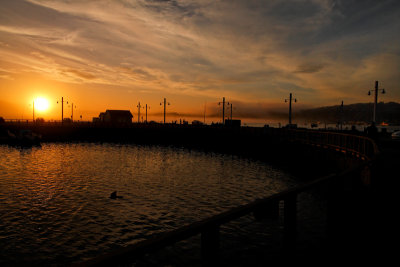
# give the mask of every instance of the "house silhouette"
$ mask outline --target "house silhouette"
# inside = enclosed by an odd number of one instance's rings
[[[106,110],[105,112],[101,112],[97,118],[93,118],[93,122],[97,122],[114,123],[131,123],[133,117],[132,113],[128,110]]]

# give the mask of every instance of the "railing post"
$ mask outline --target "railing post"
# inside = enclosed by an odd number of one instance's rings
[[[288,253],[289,254],[293,252],[294,252],[297,233],[297,194],[293,193],[294,194],[289,194],[284,200],[284,236],[283,245],[284,253]]]
[[[256,208],[255,209],[253,213],[254,217],[256,220],[269,219],[278,219],[279,217],[279,201],[272,201],[265,204],[261,205]]]
[[[219,233],[220,228],[219,225],[213,225],[203,230],[201,234],[201,245],[202,261],[202,265],[205,266],[215,266],[219,265],[219,246],[220,242]]]

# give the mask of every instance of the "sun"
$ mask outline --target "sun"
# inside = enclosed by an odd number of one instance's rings
[[[34,100],[35,109],[39,111],[46,111],[49,107],[49,103],[47,99],[40,97],[38,98],[36,98],[35,102]]]

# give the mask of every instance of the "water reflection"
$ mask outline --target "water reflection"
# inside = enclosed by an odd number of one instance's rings
[[[0,263],[67,263],[92,257],[105,250],[137,242],[157,233],[175,228],[261,197],[275,193],[295,184],[288,175],[261,162],[225,155],[192,151],[174,148],[109,144],[45,144],[41,147],[36,147],[26,150],[18,150],[5,146],[0,146],[0,199],[1,203],[0,228]],[[115,190],[123,199],[111,199],[110,194]]]

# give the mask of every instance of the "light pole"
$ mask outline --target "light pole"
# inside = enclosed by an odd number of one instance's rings
[[[368,95],[371,95],[371,91],[374,91],[375,93],[374,98],[374,102],[373,117],[373,121],[372,119],[373,124],[376,124],[376,112],[378,97],[378,91],[381,91],[382,94],[385,94],[385,89],[378,89],[378,81],[375,81],[375,88],[374,90],[370,90],[368,91]]]
[[[64,101],[62,96],[61,103],[61,123],[63,123],[63,107]],[[60,101],[57,101],[57,105],[59,102]],[[68,101],[65,102],[68,104]]]
[[[289,100],[289,125],[293,124],[292,123],[292,93],[290,93],[289,99],[285,99],[285,102],[288,102]],[[293,99],[295,103],[296,101],[297,103],[297,99]]]
[[[232,102],[230,106],[231,108],[231,122],[233,119],[233,106]]]
[[[148,122],[147,119],[147,110],[150,109],[150,105],[149,108],[147,104],[145,105],[146,107],[146,121],[145,119],[146,123]]]
[[[167,104],[170,105],[169,101],[168,104],[165,97],[164,99],[164,125],[166,122],[166,106]],[[159,104],[162,105],[162,103]]]
[[[224,126],[225,122],[225,97],[223,97],[223,101],[218,103],[218,105],[221,105],[222,102],[222,123]]]
[[[73,115],[74,107],[76,110],[76,105],[75,107],[73,103],[71,103],[71,122],[73,122]]]
[[[228,115],[228,120],[230,118],[231,122],[233,118],[232,113],[233,115],[233,104],[229,102],[227,104],[227,108],[230,109],[230,117]]]

